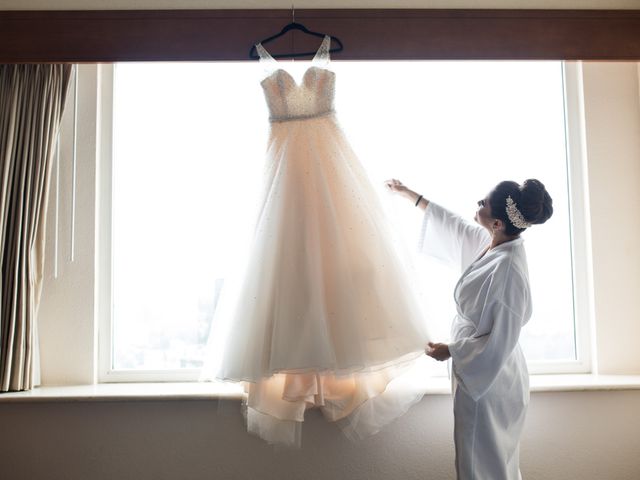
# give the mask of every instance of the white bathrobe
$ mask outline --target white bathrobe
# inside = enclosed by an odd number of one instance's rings
[[[519,480],[519,442],[523,428],[529,397],[528,373],[524,356],[518,343],[520,331],[531,315],[531,302],[526,257],[522,238],[506,242],[483,254],[489,245],[490,236],[484,227],[468,222],[431,201],[425,213],[420,247],[422,252],[439,258],[463,273],[454,290],[457,313],[453,322],[449,349],[452,357],[456,460],[458,480]]]

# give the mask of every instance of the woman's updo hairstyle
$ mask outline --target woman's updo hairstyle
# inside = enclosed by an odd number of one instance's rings
[[[517,208],[526,222],[532,224],[541,224],[547,221],[553,215],[553,210],[552,199],[543,184],[539,181],[535,179],[528,179],[521,185],[513,181],[504,181],[499,183],[490,194],[489,199],[491,214],[493,218],[502,220],[505,225],[505,234],[510,235],[516,235],[527,229],[515,227],[509,218],[506,210],[507,204],[507,197],[511,197]]]

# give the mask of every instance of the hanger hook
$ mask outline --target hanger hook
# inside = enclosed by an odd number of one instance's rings
[[[295,23],[295,11],[293,3],[292,6],[292,22]]]

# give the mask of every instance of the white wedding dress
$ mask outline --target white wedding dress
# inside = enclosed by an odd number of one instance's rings
[[[269,73],[261,82],[270,114],[270,134],[266,157],[267,167],[253,239],[237,282],[223,289],[210,336],[209,354],[202,377],[245,382],[248,430],[273,443],[300,445],[300,425],[308,408],[318,406],[329,420],[337,422],[351,438],[372,434],[403,413],[422,395],[416,390],[393,387],[393,380],[402,375],[423,352],[429,337],[417,298],[392,240],[391,230],[373,187],[338,124],[334,110],[335,73],[327,69],[330,37],[326,37],[299,85],[259,44],[257,49]]]

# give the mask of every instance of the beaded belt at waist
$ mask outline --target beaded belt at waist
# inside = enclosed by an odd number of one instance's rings
[[[270,117],[269,121],[273,123],[278,123],[291,121],[312,119],[331,115],[335,113],[335,110],[331,109],[331,110],[326,111],[315,114],[301,115],[282,117]]]

